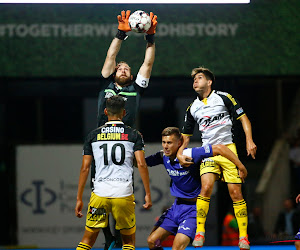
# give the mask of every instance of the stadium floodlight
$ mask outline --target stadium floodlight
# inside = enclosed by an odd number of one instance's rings
[[[133,3],[138,4],[142,2],[139,0],[105,0],[0,0],[0,3],[32,3],[32,4],[36,3],[40,4],[44,3],[49,4],[53,3],[54,4],[105,4],[109,3],[114,4],[120,4]],[[182,1],[174,0],[143,0],[142,3],[145,4],[145,3],[152,4],[186,4],[246,4],[250,3],[250,0],[186,0]]]

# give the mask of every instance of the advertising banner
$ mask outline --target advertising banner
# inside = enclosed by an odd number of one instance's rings
[[[174,76],[188,76],[193,68],[200,65],[208,67],[218,75],[257,76],[300,75],[300,63],[298,59],[300,36],[298,29],[300,22],[299,18],[300,4],[298,0],[286,1],[282,0],[264,1],[254,0],[249,4],[214,5],[192,4],[85,4],[2,4],[0,8],[1,12],[0,21],[0,46],[1,60],[0,77],[94,77],[99,76],[110,43],[117,31],[118,22],[116,16],[123,10],[129,9],[133,11],[141,8],[147,12],[153,11],[158,17],[158,24],[156,36],[156,57],[152,75],[165,77]],[[131,66],[135,75],[143,62],[146,43],[142,34],[128,32],[129,38],[123,43],[117,59],[127,61]]]
[[[84,196],[84,217],[80,219],[75,216],[74,210],[76,202],[77,187],[82,158],[82,145],[51,145],[47,146],[43,145],[31,146],[32,145],[17,146],[17,184],[18,242],[19,245],[25,245],[36,246],[40,248],[75,248],[82,238],[85,226],[86,212],[91,190],[88,183],[86,186]],[[162,165],[150,169],[153,208],[149,212],[142,208],[144,201],[144,194],[142,182],[137,169],[134,169],[136,208],[136,219],[137,223],[136,242],[136,247],[147,246],[147,237],[151,231],[155,222],[156,217],[161,215],[163,208],[171,206],[173,202],[174,198],[170,196],[169,186],[170,179]],[[161,148],[161,144],[147,145],[147,155],[157,152]],[[103,248],[104,240],[104,235],[100,233],[94,248]]]

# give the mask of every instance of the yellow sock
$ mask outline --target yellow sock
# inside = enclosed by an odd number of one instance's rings
[[[91,248],[92,247],[88,245],[88,244],[80,242],[77,247],[76,250],[90,250]]]
[[[243,198],[243,200],[235,202],[233,202],[233,206],[239,229],[239,237],[246,237],[247,235],[248,216],[247,211],[247,206],[245,201]]]
[[[196,208],[197,206],[197,228],[196,232],[205,232],[205,224],[207,216],[207,215],[209,208],[210,198],[199,195],[197,199]]]
[[[135,250],[135,246],[127,244],[124,244],[122,247],[123,250]]]

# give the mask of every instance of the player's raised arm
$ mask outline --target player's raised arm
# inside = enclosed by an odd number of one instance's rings
[[[122,11],[120,16],[119,14],[117,18],[119,23],[118,27],[118,31],[115,38],[113,39],[109,48],[107,54],[101,73],[102,73],[103,77],[107,78],[108,77],[115,71],[116,63],[116,57],[121,47],[122,41],[126,39],[127,37],[126,32],[130,31],[131,29],[129,25],[128,21],[130,14],[130,10],[125,11]]]
[[[239,174],[242,181],[244,182],[244,180],[247,176],[247,170],[246,168],[238,158],[229,148],[224,145],[219,144],[217,145],[212,145],[213,155],[213,156],[220,155],[226,158],[232,162],[237,166],[239,170]]]
[[[257,151],[257,147],[253,141],[252,134],[252,128],[250,120],[248,119],[247,115],[243,115],[240,119],[245,134],[246,140],[246,148],[248,157],[250,154],[254,160],[255,159],[256,151]]]
[[[144,151],[140,150],[136,151],[135,152],[135,156],[137,163],[139,171],[143,184],[145,191],[145,204],[142,206],[146,209],[150,209],[152,206],[151,196],[150,187],[149,174],[146,162],[145,160]]]
[[[78,185],[77,200],[75,208],[75,215],[80,218],[83,216],[82,211],[83,205],[82,198],[84,189],[89,173],[91,163],[93,158],[92,155],[83,155],[82,164],[80,172],[79,182]]]
[[[139,74],[145,78],[150,78],[152,69],[154,63],[155,55],[155,47],[154,36],[156,32],[157,20],[157,16],[150,12],[151,26],[149,30],[148,29],[147,34],[145,37],[146,41],[147,39],[147,44],[146,48],[144,61],[142,65],[139,70],[138,74]]]

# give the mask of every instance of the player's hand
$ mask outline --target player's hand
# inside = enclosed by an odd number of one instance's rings
[[[296,203],[299,203],[300,201],[300,194],[298,194],[298,196],[296,198]]]
[[[155,34],[156,30],[157,22],[158,24],[157,20],[157,16],[152,13],[154,12],[150,12],[151,26],[149,30],[148,29],[147,34],[152,35],[150,34]]]
[[[255,159],[256,151],[257,151],[257,147],[253,141],[254,140],[247,140],[246,142],[247,156],[251,155],[253,159]]]
[[[83,217],[82,211],[83,205],[83,204],[82,200],[77,200],[75,208],[75,213],[76,217],[80,218]]]
[[[146,193],[145,198],[145,204],[143,204],[143,207],[148,210],[149,209],[153,206],[152,205],[151,195],[149,194],[147,195]]]
[[[181,166],[185,167],[189,167],[191,165],[195,163],[192,160],[194,159],[191,157],[179,154],[177,154],[177,158]]]
[[[239,175],[243,183],[245,182],[245,178],[246,178],[248,173],[246,168],[244,167],[246,166],[241,166],[243,167],[239,167]]]
[[[127,10],[125,15],[125,11],[123,10],[120,15],[117,16],[118,22],[119,22],[118,29],[125,32],[131,31],[131,30],[128,19],[129,19],[130,14],[130,10]]]

